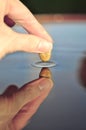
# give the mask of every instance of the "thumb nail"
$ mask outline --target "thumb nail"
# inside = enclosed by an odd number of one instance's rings
[[[51,88],[53,85],[53,83],[51,79],[44,78],[46,79],[42,79],[39,84],[39,89],[42,90],[49,88]]]
[[[38,46],[38,50],[41,52],[49,52],[47,51],[52,50],[53,46],[54,45],[50,42],[43,40],[45,41],[41,41]]]

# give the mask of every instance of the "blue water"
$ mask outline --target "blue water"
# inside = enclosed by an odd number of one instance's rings
[[[83,68],[83,66],[85,66],[83,70],[86,72],[86,65],[82,62],[86,60],[86,23],[84,22],[69,23],[65,22],[66,23],[51,23],[45,24],[43,25],[49,33],[50,33],[54,40],[54,48],[53,48],[51,60],[58,64],[57,65],[56,67],[50,68],[54,82],[54,87],[48,97],[40,107],[37,112],[32,118],[30,123],[24,128],[24,130],[28,130],[28,129],[32,130],[36,129],[37,130],[41,129],[48,130],[85,130],[86,128],[86,90],[82,83],[80,78],[79,68]],[[6,56],[5,58],[0,61],[0,93],[2,93],[6,88],[9,84],[15,84],[19,86],[17,87],[21,87],[25,82],[31,81],[39,77],[39,74],[41,70],[41,68],[36,68],[31,65],[33,63],[37,61],[39,61],[39,56],[36,54],[27,53],[23,53],[19,52],[21,53],[15,53],[11,55]],[[23,33],[27,33],[24,29],[16,25],[13,29],[18,32]],[[86,78],[84,78],[80,77],[83,79],[84,83]]]

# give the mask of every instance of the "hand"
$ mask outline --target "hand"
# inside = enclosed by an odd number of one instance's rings
[[[17,86],[13,85],[9,86],[1,96],[0,94],[0,130],[21,130],[25,126],[27,122],[37,110],[40,105],[43,101],[48,95],[51,89],[52,89],[53,83],[51,79],[45,78],[40,78],[36,80],[26,84],[22,87],[19,90]]]
[[[0,32],[0,59],[8,53],[12,53],[16,51],[22,51],[29,52],[42,53],[49,52],[52,48],[52,40],[48,33],[45,30],[38,22],[28,9],[18,0],[4,0],[4,2],[1,1],[3,0],[0,0]],[[18,24],[19,24],[25,28],[30,34],[20,34],[16,32],[13,31],[10,27],[5,24],[4,19],[4,18],[7,14],[9,20],[10,17],[11,21],[12,21]],[[6,19],[5,20],[6,22]]]

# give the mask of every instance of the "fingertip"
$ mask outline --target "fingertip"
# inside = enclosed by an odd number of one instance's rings
[[[52,42],[48,42],[48,41],[41,38],[37,36],[30,34],[23,34],[15,33],[15,37],[14,41],[15,41],[12,48],[14,52],[15,51],[21,51],[28,52],[41,53],[50,52],[52,50],[53,46]]]
[[[42,34],[44,39],[48,40],[49,42],[53,43],[53,39],[50,35],[45,29],[44,32]]]
[[[44,78],[40,81],[39,86],[40,90],[42,90],[49,89],[53,87],[53,83],[51,79],[45,78]]]
[[[54,45],[50,42],[43,40],[45,41],[42,41],[38,44],[37,49],[39,52],[48,52],[52,50],[53,46]]]

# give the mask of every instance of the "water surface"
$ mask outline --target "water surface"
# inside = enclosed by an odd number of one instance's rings
[[[55,41],[53,50],[51,60],[58,64],[57,65],[56,67],[50,68],[54,82],[54,86],[52,90],[45,101],[43,103],[35,114],[31,119],[30,123],[28,123],[24,129],[25,130],[32,130],[36,129],[37,130],[41,129],[48,130],[85,130],[86,128],[86,23],[82,22],[73,23],[69,23],[65,22],[66,23],[60,23],[44,24],[44,25],[47,30],[52,36],[54,40]],[[39,61],[39,58],[37,54],[31,54],[23,53],[19,52],[21,53],[15,53],[11,55],[9,55],[0,61],[0,94],[2,94],[7,87],[11,84],[16,84],[20,88],[23,84],[38,78],[41,70],[41,68],[37,68],[32,66],[31,64],[37,61]],[[21,27],[15,26],[13,29],[22,33],[26,33]]]

